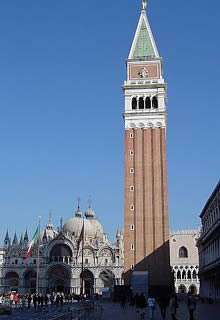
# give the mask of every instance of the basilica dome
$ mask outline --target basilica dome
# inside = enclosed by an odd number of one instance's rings
[[[101,224],[98,220],[94,218],[95,214],[93,210],[89,207],[85,214],[84,222],[85,236],[86,237],[95,238],[99,237],[103,237],[104,232],[103,228]],[[80,235],[83,225],[83,218],[78,213],[77,215],[78,211],[76,213],[75,217],[73,217],[67,220],[63,227],[63,231],[77,237]]]

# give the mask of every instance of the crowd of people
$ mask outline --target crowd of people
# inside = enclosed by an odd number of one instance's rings
[[[72,303],[74,299],[80,301],[80,297],[77,296],[72,294],[64,295],[64,293],[63,292],[59,292],[50,294],[40,294],[42,293],[37,294],[33,293],[34,294],[23,294],[19,295],[18,293],[11,291],[13,292],[8,292],[4,294],[0,294],[0,304],[8,304],[12,307],[16,308],[19,307],[26,308],[26,306],[29,310],[32,306],[35,309],[42,307],[48,307],[49,304],[51,308],[56,307],[63,306],[64,302]]]
[[[84,298],[73,294],[66,294],[65,296],[63,292],[59,292],[50,294],[34,294],[24,294],[20,295],[15,292],[9,292],[5,294],[0,294],[0,304],[8,304],[12,307],[16,308],[20,307],[29,309],[32,308],[36,309],[50,306],[51,308],[56,307],[62,307],[64,303],[71,303],[76,300],[79,301]],[[135,306],[137,309],[137,311],[140,315],[140,319],[145,319],[145,313],[146,307],[148,310],[148,318],[153,319],[155,309],[157,304],[158,304],[163,319],[165,319],[168,312],[170,313],[172,320],[178,320],[177,316],[179,305],[177,295],[173,294],[170,298],[167,296],[161,296],[156,299],[150,296],[146,301],[144,294],[137,294],[134,296],[131,295],[129,298],[124,295],[121,296],[120,303],[122,308],[126,307],[127,303],[131,306]],[[189,292],[187,299],[187,304],[189,315],[189,320],[194,320],[194,314],[196,307],[196,300],[194,296]]]

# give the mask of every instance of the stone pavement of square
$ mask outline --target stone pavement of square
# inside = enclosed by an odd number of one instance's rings
[[[140,320],[137,315],[136,308],[128,306],[123,310],[118,304],[110,304],[105,303],[104,306],[103,320]],[[220,304],[213,304],[211,305],[198,303],[194,318],[197,320],[220,320]],[[177,320],[188,320],[190,319],[186,303],[180,302],[178,310],[176,316]],[[158,305],[154,313],[154,320],[163,320],[160,313]],[[172,320],[168,310],[167,309],[166,320]],[[149,319],[148,315],[148,311],[147,309],[145,320]]]
[[[102,303],[104,310],[102,320],[141,320],[137,313],[135,307],[126,306],[123,310],[120,305],[115,303],[107,302]],[[194,318],[197,320],[220,320],[220,304],[204,304],[198,303]],[[13,315],[7,316],[0,316],[0,319],[11,320],[50,320],[54,318],[51,314],[43,315],[25,310],[26,311],[18,311],[14,310]],[[189,315],[186,303],[180,302],[178,310],[176,316],[177,320],[189,320]],[[160,313],[158,305],[154,313],[154,320],[163,320]],[[166,320],[171,320],[170,314],[168,309],[167,311]],[[148,314],[148,310],[146,310],[146,315],[144,320],[149,320]],[[88,317],[88,319],[81,319],[84,320],[93,320],[93,317]]]

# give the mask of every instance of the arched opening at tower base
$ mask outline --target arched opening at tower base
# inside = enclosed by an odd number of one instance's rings
[[[94,293],[94,277],[91,271],[87,270],[84,270],[80,275],[80,279],[82,279],[83,283],[83,293],[87,295],[88,296],[92,296]]]
[[[70,273],[68,269],[65,266],[61,265],[55,265],[49,269],[47,273],[48,285],[48,290],[50,293],[55,292],[62,292],[66,294],[70,293]]]

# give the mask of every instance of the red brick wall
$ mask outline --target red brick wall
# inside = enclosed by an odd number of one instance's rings
[[[125,203],[124,207],[125,211],[124,216],[125,266],[125,272],[130,270],[132,263],[137,270],[149,271],[151,283],[159,285],[166,282],[163,272],[168,272],[169,266],[169,247],[167,246],[169,235],[168,212],[167,185],[166,154],[165,128],[150,129],[135,129],[126,130],[125,135]],[[130,227],[131,223],[135,225],[135,230],[131,232]],[[131,185],[134,185],[134,192],[129,191]],[[134,245],[135,251],[130,250],[132,242]],[[130,174],[130,168],[134,168],[134,174]],[[134,211],[129,210],[132,203],[134,206]],[[130,150],[134,151],[134,156],[130,155]],[[133,132],[134,137],[130,138],[130,132]]]

